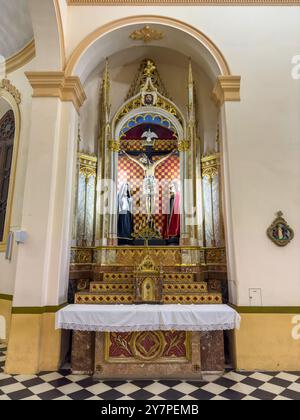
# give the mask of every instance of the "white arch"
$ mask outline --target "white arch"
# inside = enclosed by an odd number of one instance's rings
[[[59,23],[57,4],[54,0],[28,0],[29,9],[30,11],[35,40],[36,56],[36,60],[34,61],[36,69],[50,71],[62,71],[64,63],[64,55],[62,51],[61,36],[61,29]]]
[[[165,33],[169,33],[164,42],[167,47],[181,52],[184,51],[196,61],[197,57],[202,63],[202,67],[207,69],[210,74],[215,78],[220,75],[226,76],[230,75],[230,69],[223,54],[215,44],[202,32],[190,25],[178,20],[163,16],[143,15],[139,16],[132,16],[114,21],[102,26],[87,36],[84,40],[80,42],[71,55],[66,66],[66,76],[70,76],[75,75],[80,77],[83,83],[93,70],[104,58],[133,45],[129,37],[130,33],[142,24],[150,24],[159,26]],[[178,42],[179,38],[182,41],[180,46]],[[156,45],[154,41],[152,44]]]

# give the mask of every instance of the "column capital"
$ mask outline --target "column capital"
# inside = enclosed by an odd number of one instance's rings
[[[33,89],[33,97],[55,97],[59,98],[64,102],[72,102],[78,113],[86,99],[86,95],[79,77],[75,76],[66,76],[64,72],[25,72],[26,76],[30,83]]]
[[[219,174],[220,162],[221,157],[220,153],[213,153],[215,154],[210,154],[202,157],[201,161],[202,165],[202,178],[206,178],[210,181],[212,181],[215,176]]]
[[[215,103],[218,107],[222,106],[225,101],[241,101],[240,92],[241,80],[241,76],[236,76],[230,75],[228,76],[220,76],[218,77],[214,88],[212,94],[212,98]]]

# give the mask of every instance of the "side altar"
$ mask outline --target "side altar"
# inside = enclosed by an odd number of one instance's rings
[[[83,150],[79,150],[77,188],[70,270],[69,306],[58,313],[58,328],[72,329],[72,373],[90,374],[99,379],[163,378],[202,379],[205,374],[223,373],[225,364],[224,331],[234,329],[238,324],[238,315],[228,305],[227,269],[222,207],[222,158],[220,149],[221,137],[218,109],[214,108],[215,129],[210,126],[198,104],[202,94],[201,89],[197,92],[192,63],[187,61],[187,84],[181,84],[186,93],[174,101],[169,94],[153,60],[145,58],[141,64],[124,101],[120,101],[112,116],[111,92],[115,90],[110,78],[108,61],[105,66],[101,87],[99,114],[99,137],[95,154],[89,155]],[[186,105],[180,100],[186,95]]]

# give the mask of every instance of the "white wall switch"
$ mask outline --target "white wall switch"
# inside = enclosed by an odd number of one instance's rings
[[[250,306],[262,306],[262,289],[256,288],[252,288],[250,289],[249,290],[249,296]]]

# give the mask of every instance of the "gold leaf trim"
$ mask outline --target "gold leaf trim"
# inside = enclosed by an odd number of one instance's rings
[[[21,68],[31,61],[35,56],[36,55],[35,42],[34,40],[31,40],[24,48],[12,56],[7,59],[5,64],[6,68],[6,73],[9,74]]]

